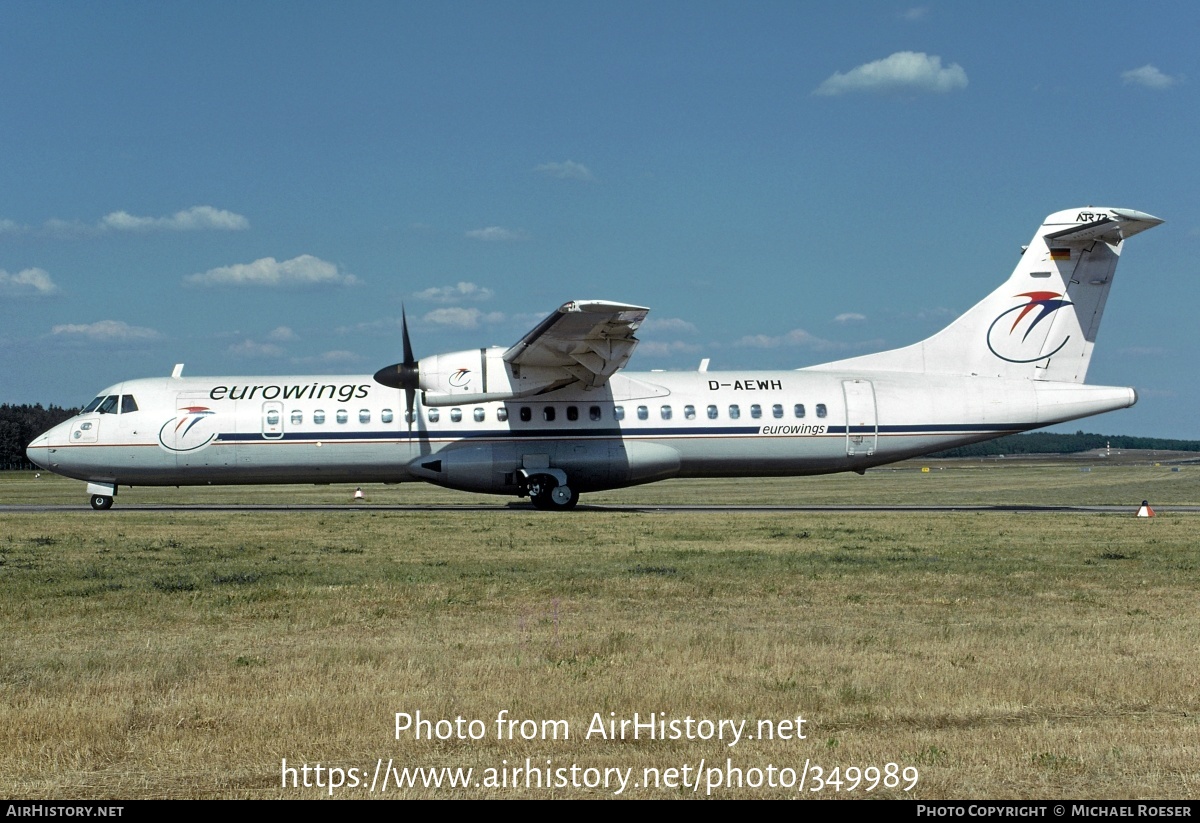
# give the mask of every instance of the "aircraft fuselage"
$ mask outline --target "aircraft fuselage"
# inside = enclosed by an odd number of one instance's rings
[[[1132,389],[1024,380],[863,372],[834,374],[803,371],[625,373],[596,390],[569,388],[525,400],[433,407],[417,404],[411,427],[405,419],[404,392],[377,384],[368,376],[193,378],[139,379],[113,385],[99,396],[133,398],[136,411],[85,412],[39,437],[27,450],[34,463],[72,478],[115,485],[168,485],[425,481],[457,489],[516,495],[522,470],[553,468],[564,472],[577,492],[596,491],[675,477],[786,476],[860,470],[912,456],[1132,405],[1137,398]]]

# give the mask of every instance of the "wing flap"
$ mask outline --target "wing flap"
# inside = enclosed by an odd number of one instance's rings
[[[592,388],[603,385],[611,375],[626,365],[638,342],[635,333],[648,314],[649,308],[613,302],[612,301],[571,301],[564,304],[504,353],[503,359],[515,367],[561,368],[566,374]]]

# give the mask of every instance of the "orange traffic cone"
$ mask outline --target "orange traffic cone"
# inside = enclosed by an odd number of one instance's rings
[[[1136,516],[1141,517],[1151,517],[1155,516],[1153,509],[1149,506],[1148,501],[1143,500]]]

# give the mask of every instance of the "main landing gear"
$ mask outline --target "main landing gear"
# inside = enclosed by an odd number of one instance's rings
[[[565,474],[560,482],[559,478],[549,474],[535,474],[526,478],[521,488],[524,494],[528,494],[535,508],[546,510],[568,510],[575,507],[579,499],[579,493],[568,486],[565,481]]]
[[[90,496],[90,503],[92,508],[96,510],[107,510],[111,508],[113,504],[113,497],[98,494]]]

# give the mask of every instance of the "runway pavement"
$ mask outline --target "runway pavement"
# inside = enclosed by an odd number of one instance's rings
[[[570,512],[546,512],[547,516],[557,514],[565,516],[593,512],[653,513],[720,512],[863,512],[988,512],[1102,514],[1136,514],[1137,506],[1039,506],[1017,505],[641,505],[581,505]],[[99,516],[118,516],[123,512],[224,512],[347,511],[505,511],[524,512],[539,511],[527,503],[492,504],[392,505],[320,504],[308,505],[249,504],[195,505],[143,504],[123,505],[117,504],[111,510],[95,512],[88,505],[0,505],[0,513],[67,513],[86,512]],[[1155,513],[1200,513],[1200,506],[1182,505],[1154,506]]]

